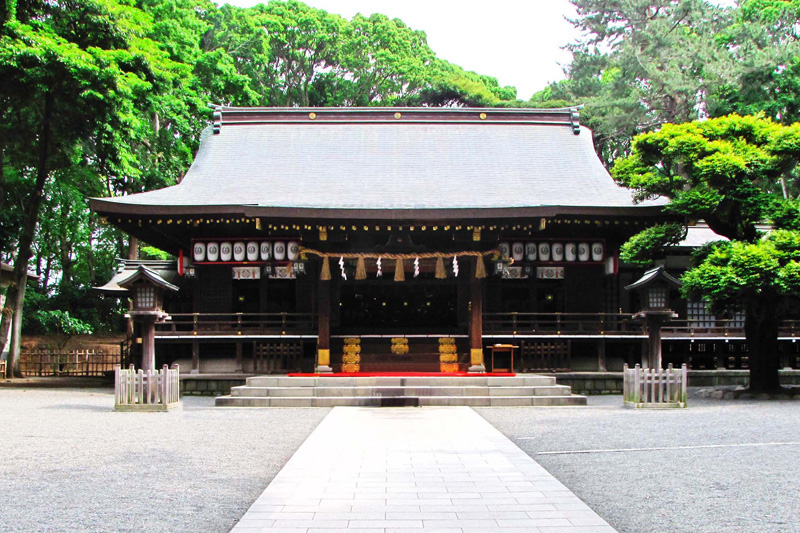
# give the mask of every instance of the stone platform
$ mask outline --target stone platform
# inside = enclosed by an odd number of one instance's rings
[[[245,386],[233,387],[229,396],[221,396],[216,399],[216,406],[237,407],[321,407],[344,406],[379,407],[419,406],[577,406],[586,405],[586,397],[571,394],[570,387],[556,384],[555,377],[530,374],[511,377],[498,377],[487,375],[463,377],[436,376],[414,377],[310,377],[260,376],[248,378]]]

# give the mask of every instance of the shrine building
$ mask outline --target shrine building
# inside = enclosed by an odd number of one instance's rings
[[[116,276],[99,290],[113,296],[127,296],[127,289],[119,285],[141,267],[178,290],[164,295],[165,318],[155,324],[155,355],[158,365],[180,362],[183,372],[240,374],[341,371],[345,366],[346,339],[359,339],[361,371],[439,371],[440,339],[455,339],[455,363],[460,371],[620,370],[624,363],[640,362],[648,336],[633,316],[642,306],[638,292],[626,290],[645,270],[619,263],[619,246],[644,227],[666,220],[661,201],[633,203],[631,191],[616,185],[595,153],[591,131],[580,125],[577,109],[312,108],[218,108],[211,126],[204,131],[196,158],[179,185],[123,197],[91,199],[91,207],[103,220],[178,258],[170,262],[123,261]],[[704,333],[693,327],[714,319],[714,327],[703,330],[708,339],[723,339],[719,321],[737,319],[701,316],[705,308],[678,300],[674,307],[683,322],[663,332],[683,358]],[[517,347],[513,360],[494,361],[491,347],[500,343]],[[711,230],[695,227],[693,237]]]

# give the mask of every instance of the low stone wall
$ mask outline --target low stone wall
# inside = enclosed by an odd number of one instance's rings
[[[230,394],[232,387],[245,385],[247,376],[241,375],[234,376],[222,374],[215,375],[211,374],[187,375],[185,374],[180,376],[180,383],[181,395],[213,396],[226,395]]]
[[[558,384],[571,386],[574,394],[592,395],[609,394],[622,394],[623,388],[623,372],[566,372],[550,374],[556,377]],[[749,370],[690,370],[688,380],[689,387],[710,387],[747,386],[749,381]],[[781,385],[800,385],[800,370],[780,370]]]
[[[610,394],[622,394],[623,390],[623,376],[622,372],[567,372],[563,373],[548,374],[556,377],[557,384],[571,386],[573,394],[589,395]]]

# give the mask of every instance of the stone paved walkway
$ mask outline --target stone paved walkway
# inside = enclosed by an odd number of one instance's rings
[[[331,533],[335,531],[392,532],[435,531],[439,533],[612,533],[616,531],[565,487],[503,435],[468,407],[384,408],[336,407],[299,449],[234,528],[235,533],[262,531],[273,533]]]

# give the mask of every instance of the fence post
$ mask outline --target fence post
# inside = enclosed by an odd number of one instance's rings
[[[666,393],[667,401],[671,402],[673,397],[672,391],[673,369],[673,364],[669,362],[666,372],[667,372],[666,385]]]
[[[681,368],[681,396],[679,401],[685,403],[687,400],[687,388],[688,376],[687,365],[684,363]]]
[[[623,367],[623,401],[625,402],[629,401],[630,396],[629,395],[629,378],[628,365],[626,362]]]
[[[175,383],[174,396],[174,402],[178,402],[180,398],[180,374],[179,365],[175,363],[174,374]]]

